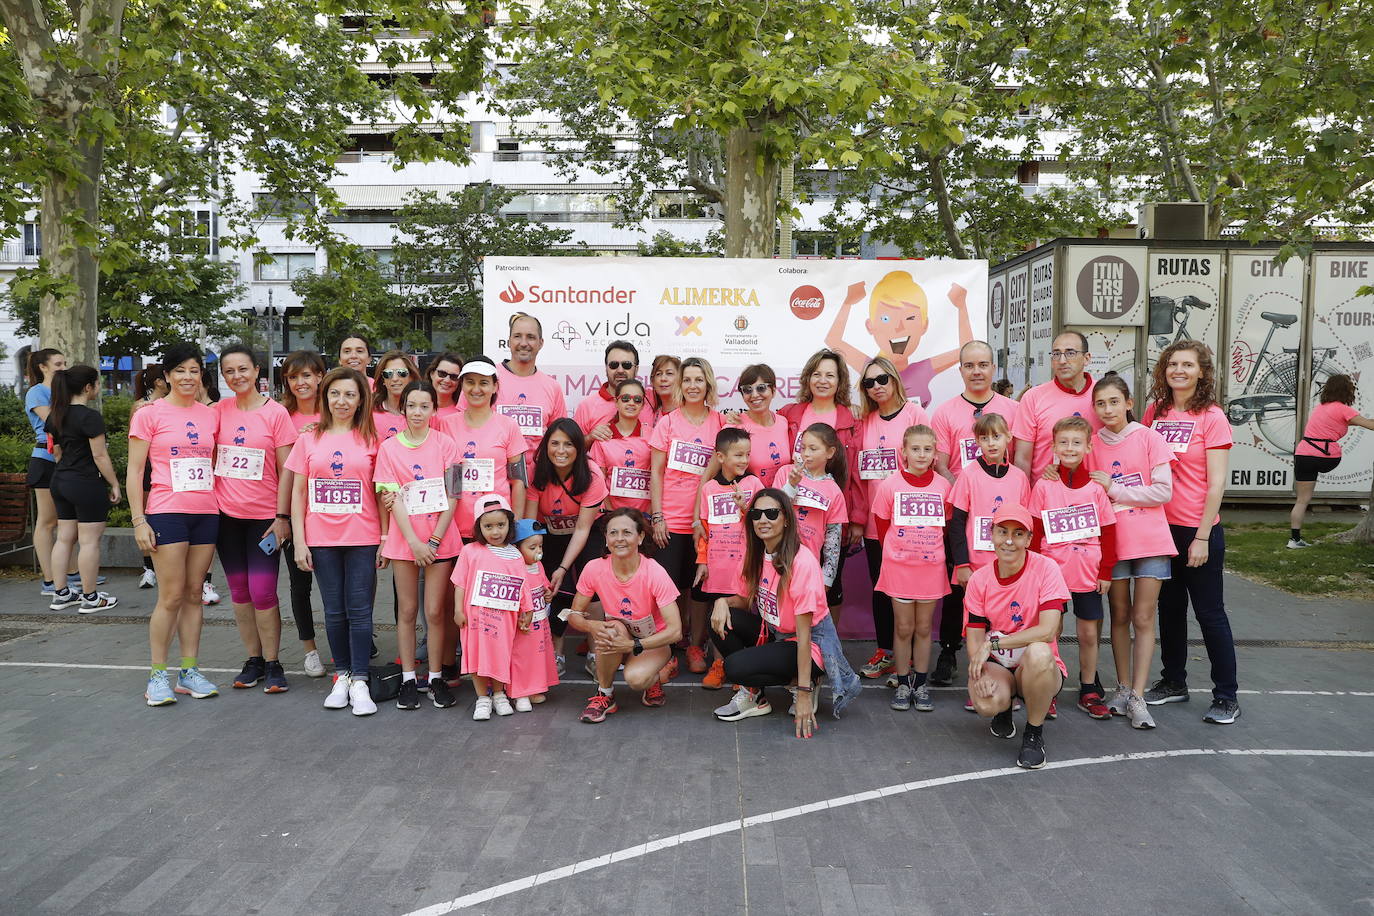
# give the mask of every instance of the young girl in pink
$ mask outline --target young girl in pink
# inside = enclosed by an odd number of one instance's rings
[[[551,588],[542,565],[544,529],[536,520],[522,519],[516,522],[515,540],[525,565],[526,584],[530,590],[533,612],[529,627],[516,630],[512,653],[510,694],[515,698],[514,707],[517,712],[531,712],[532,704],[545,703],[547,690],[559,682],[550,628]]]
[[[609,509],[628,507],[648,514],[650,510],[651,449],[648,437],[652,428],[645,418],[645,387],[636,379],[626,379],[617,385],[614,394],[617,412],[610,424],[611,439],[594,441],[588,453],[593,463],[604,472],[609,492],[606,504]]]
[[[936,602],[950,592],[945,556],[946,521],[950,515],[949,482],[935,472],[937,437],[930,427],[920,423],[907,428],[901,440],[902,470],[884,479],[874,488],[870,508],[882,548],[882,563],[876,589],[891,597],[894,617],[894,665],[899,684],[890,706],[895,710],[933,711],[933,702],[926,682],[932,641],[931,631]]]
[[[502,717],[515,712],[506,691],[512,676],[512,654],[517,630],[530,628],[533,615],[532,597],[526,577],[526,565],[520,551],[513,545],[515,517],[504,498],[491,493],[479,499],[473,509],[474,540],[461,549],[452,577],[455,588],[454,621],[462,631],[462,672],[471,675],[477,696],[473,721],[490,720],[493,710]]]
[[[954,510],[950,520],[949,547],[957,584],[965,587],[973,571],[992,562],[996,557],[992,537],[992,517],[1000,507],[1006,504],[1024,505],[1030,495],[1030,485],[1025,473],[1010,463],[1011,434],[1006,421],[1000,414],[985,413],[974,423],[973,431],[983,455],[966,466],[951,490],[950,501]]]
[[[772,485],[784,491],[793,500],[801,543],[821,564],[832,616],[837,616],[836,585],[843,547],[844,529],[849,517],[845,494],[848,470],[845,452],[833,427],[824,423],[813,423],[801,433],[799,451],[793,463],[779,468]]]

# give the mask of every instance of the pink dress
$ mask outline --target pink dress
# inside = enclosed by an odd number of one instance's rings
[[[932,469],[920,477],[904,471],[880,481],[874,491],[870,509],[872,516],[890,523],[882,542],[882,565],[875,589],[903,602],[940,599],[951,592],[946,567],[945,530],[949,515],[949,483]]]
[[[512,658],[518,614],[532,610],[532,599],[524,562],[516,547],[494,547],[473,542],[466,544],[461,550],[451,578],[456,588],[461,590],[466,623],[462,636],[462,672],[490,678],[503,684],[509,684],[512,674]]]
[[[425,542],[433,535],[449,501],[445,478],[448,469],[457,466],[460,460],[456,444],[442,432],[431,430],[422,444],[411,446],[399,435],[381,443],[377,458],[374,483],[396,484],[401,488],[389,517],[389,535],[382,554],[389,559],[414,562],[414,556],[396,520],[397,514],[405,513],[417,538]],[[435,554],[437,559],[444,560],[456,557],[461,547],[456,519],[451,516]]]
[[[544,693],[559,682],[549,624],[549,583],[540,564],[525,566],[526,581],[530,589],[533,617],[530,630],[526,633],[516,629],[512,650],[509,695],[513,697],[525,697]]]

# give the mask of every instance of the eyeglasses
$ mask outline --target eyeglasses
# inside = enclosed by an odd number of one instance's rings
[[[627,395],[618,396],[618,402],[628,404],[630,403],[641,404],[645,401],[643,396]]]
[[[410,373],[408,369],[403,368],[394,370],[390,369],[382,370],[381,375],[383,379],[404,378],[409,377]]]
[[[863,388],[867,390],[879,385],[886,386],[892,381],[892,376],[887,373],[882,373],[872,377],[864,378],[861,383]]]
[[[756,394],[762,395],[767,393],[771,390],[771,386],[765,383],[760,383],[752,386],[742,386],[738,389],[741,396],[750,396]]]
[[[636,367],[636,363],[629,361],[608,361],[606,364],[608,370],[632,370]]]
[[[1082,352],[1076,349],[1068,349],[1064,350],[1052,350],[1049,355],[1051,359],[1055,361],[1064,360],[1072,360],[1082,355]]]
[[[433,375],[439,379],[452,380],[457,381],[460,377],[461,374],[440,369],[433,370]]]
[[[753,508],[749,510],[748,517],[750,521],[756,521],[762,518],[766,518],[769,520],[775,520],[779,518],[781,511],[780,507],[772,507],[770,508]]]

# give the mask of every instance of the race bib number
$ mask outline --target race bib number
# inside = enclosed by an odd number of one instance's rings
[[[435,477],[406,482],[404,489],[404,497],[407,513],[412,516],[444,512],[448,508],[447,492],[443,478]]]
[[[945,527],[944,498],[938,493],[899,492],[894,494],[893,505],[893,523],[898,526],[907,527]]]
[[[1100,525],[1095,506],[1091,504],[1086,504],[1053,509],[1043,510],[1041,514],[1045,532],[1045,542],[1052,544],[1058,544],[1100,536]]]
[[[209,457],[171,458],[170,465],[171,486],[174,492],[187,492],[208,491],[212,490],[212,464]]]
[[[544,431],[543,408],[538,406],[530,405],[507,405],[497,405],[496,409],[500,413],[516,422],[522,435],[537,437],[542,436]]]
[[[711,494],[708,504],[707,522],[712,525],[729,525],[738,524],[741,520],[739,507],[732,492],[719,492]]]
[[[1010,670],[1015,670],[1018,666],[1025,647],[1016,647],[995,650],[990,653],[990,658]],[[995,631],[989,634],[989,639],[995,634],[999,639],[1007,635]]]
[[[537,624],[547,620],[549,616],[549,612],[547,602],[533,612],[532,618],[532,624]]]
[[[220,444],[218,448],[217,459],[214,470],[215,476],[238,479],[259,481],[263,479],[265,463],[265,449]]]
[[[757,592],[756,605],[761,617],[770,625],[775,628],[780,628],[780,617],[776,593],[766,589],[760,588]]]
[[[1128,487],[1141,487],[1145,485],[1142,473],[1136,472],[1131,472],[1133,473],[1120,475],[1113,478],[1113,481],[1119,483],[1123,486]]]
[[[546,519],[546,527],[550,533],[570,533],[574,531],[576,527],[578,519],[577,515],[561,515],[549,515]]]
[[[361,514],[363,510],[363,482],[355,479],[331,479],[311,478],[310,483],[310,511],[327,514]]]
[[[1163,420],[1154,422],[1153,429],[1160,434],[1173,452],[1182,453],[1187,451],[1193,437],[1196,425],[1195,421],[1187,420]]]
[[[795,505],[805,507],[826,510],[830,507],[831,503],[829,498],[819,491],[807,485],[807,481],[804,479],[798,483]]]
[[[651,475],[649,469],[616,467],[611,471],[610,494],[615,497],[627,499],[649,499]]]
[[[977,516],[972,519],[973,550],[989,552],[994,550],[992,539],[992,516]]]
[[[895,449],[879,448],[862,450],[859,454],[859,477],[863,480],[883,480],[898,470],[897,455]]]
[[[699,476],[704,473],[713,453],[713,447],[697,443],[690,443],[682,440],[674,439],[670,444],[667,461],[667,467],[673,470]]]
[[[961,467],[966,466],[976,461],[982,454],[981,449],[975,437],[970,437],[959,440],[958,446],[961,463]]]
[[[472,605],[503,611],[519,611],[520,597],[524,581],[522,577],[484,570],[479,572],[473,587],[471,601]]]
[[[470,458],[462,460],[462,488],[465,492],[488,493],[494,490],[495,468],[495,459],[482,459]]]

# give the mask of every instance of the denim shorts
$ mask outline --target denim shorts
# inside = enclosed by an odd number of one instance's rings
[[[145,515],[147,522],[154,532],[159,545],[168,544],[187,543],[192,546],[213,545],[217,541],[220,517],[218,513],[212,514],[186,513],[158,513]]]
[[[1120,580],[1138,578],[1151,578],[1165,581],[1171,579],[1171,558],[1167,556],[1152,556],[1148,557],[1117,561],[1112,570],[1112,580]]]

